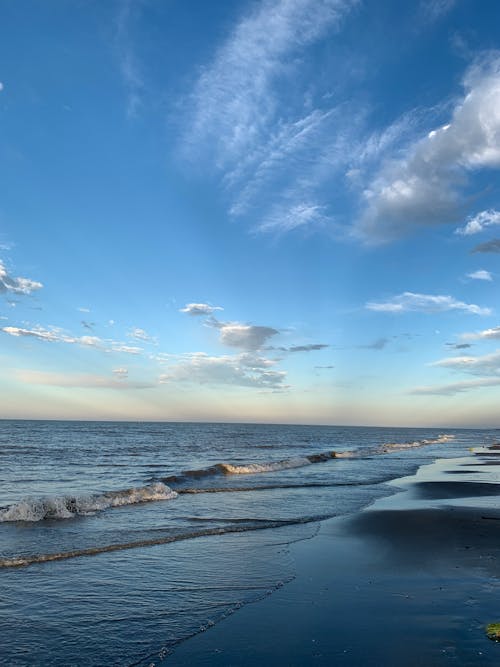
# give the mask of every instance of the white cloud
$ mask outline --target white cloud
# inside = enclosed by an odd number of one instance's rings
[[[136,355],[142,352],[142,348],[129,346],[116,341],[104,340],[96,336],[74,336],[66,334],[60,329],[53,327],[48,329],[40,326],[36,326],[30,329],[12,326],[7,326],[0,329],[3,332],[14,337],[24,337],[33,338],[47,342],[73,344],[98,349],[107,352],[118,352],[132,354]]]
[[[224,345],[250,351],[254,351],[263,347],[270,338],[278,334],[279,331],[271,327],[265,326],[249,325],[236,322],[221,322],[212,317],[206,324],[219,330],[220,334],[220,342]]]
[[[111,351],[116,352],[137,355],[141,354],[144,350],[140,347],[135,346],[131,346],[121,343],[111,341]]]
[[[0,81],[0,91],[1,93],[4,89],[4,85],[3,82]]]
[[[157,339],[147,333],[144,329],[140,328],[133,328],[127,335],[128,337],[137,340],[157,344]]]
[[[472,380],[461,380],[453,383],[431,386],[418,387],[410,391],[411,394],[422,395],[453,395],[474,389],[500,385],[500,348],[492,353],[479,356],[458,356],[439,360],[428,365],[446,369],[458,373],[462,373],[480,377]],[[496,338],[500,338],[500,327],[499,329]]]
[[[492,281],[492,273],[486,270],[477,270],[477,271],[467,274],[467,278],[468,277],[475,280],[489,281]]]
[[[77,310],[83,313],[89,313],[92,311],[88,308],[84,307],[78,307]]]
[[[101,338],[89,336],[76,337],[70,336],[62,332],[60,329],[54,328],[47,329],[40,326],[36,326],[31,329],[10,326],[1,328],[3,332],[15,337],[30,337],[50,342],[60,342],[72,344],[79,344],[91,347],[100,347],[102,344]]]
[[[204,69],[197,83],[191,100],[194,105],[194,114],[186,141],[198,152],[198,146],[208,140],[216,146],[215,163],[220,168],[252,150],[262,141],[262,134],[267,134],[268,125],[278,113],[275,92],[275,81],[290,70],[290,63],[293,55],[339,25],[344,15],[357,3],[349,0],[264,0],[236,25],[230,36],[218,51],[211,65]]]
[[[469,217],[466,224],[462,227],[457,228],[454,233],[466,236],[476,234],[491,226],[500,224],[500,212],[493,209],[489,209],[480,212],[473,216]]]
[[[203,69],[187,101],[182,142],[184,155],[197,166],[204,155],[221,178],[231,215],[242,216],[252,210],[252,219],[262,221],[255,227],[261,231],[287,231],[329,221],[323,212],[322,198],[317,196],[317,190],[339,165],[346,165],[351,157],[346,136],[352,134],[354,115],[360,115],[359,108],[348,114],[338,106],[331,105],[321,89],[313,93],[310,76],[306,73],[310,47],[317,41],[335,33],[351,10],[359,4],[359,0],[261,0],[250,5],[251,9],[236,24],[215,54],[211,63]],[[340,76],[337,70],[336,85],[340,86]]]
[[[127,378],[128,376],[128,369],[126,368],[121,367],[119,368],[113,369],[112,372],[114,376],[121,380]]]
[[[500,375],[500,349],[492,353],[480,356],[459,356],[440,360],[432,363],[431,366],[441,367],[476,375]]]
[[[429,313],[442,312],[456,310],[461,310],[469,313],[481,315],[491,315],[491,309],[459,301],[450,296],[442,295],[431,295],[408,292],[396,296],[385,302],[368,302],[365,307],[370,310],[381,312],[388,312],[397,313],[411,311],[425,312]]]
[[[482,168],[498,168],[500,164],[500,56],[496,54],[477,63],[467,71],[464,81],[465,95],[455,106],[449,123],[431,132],[424,138],[410,146],[404,157],[385,164],[365,191],[366,209],[354,232],[369,241],[387,241],[402,235],[413,227],[450,222],[456,219],[464,202],[462,192],[470,174]]]
[[[211,306],[210,304],[202,303],[190,303],[185,306],[178,311],[184,313],[194,316],[206,316],[210,315],[217,310],[223,310],[223,308],[218,306]]]
[[[323,226],[331,220],[325,213],[325,207],[312,202],[300,202],[298,203],[293,203],[287,206],[279,205],[274,207],[272,211],[263,220],[258,226],[258,231],[269,232],[275,231],[288,232],[297,228],[305,227],[309,228]]]
[[[37,290],[43,287],[42,283],[21,277],[14,277],[8,274],[4,264],[0,260],[0,294],[5,293],[19,294],[28,295]]]
[[[490,328],[478,332],[462,334],[460,337],[465,340],[493,340],[500,339],[500,326],[496,327]]]
[[[287,374],[283,371],[271,370],[275,362],[256,355],[247,354],[216,356],[210,356],[204,353],[194,353],[185,356],[178,362],[171,365],[166,373],[160,376],[160,383],[178,382],[207,385],[231,385],[267,389],[287,389],[283,382]]]

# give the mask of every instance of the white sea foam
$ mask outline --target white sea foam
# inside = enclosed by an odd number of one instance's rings
[[[220,464],[222,471],[227,474],[251,474],[276,471],[306,466],[312,463],[310,459],[306,457],[299,457],[284,460],[257,464],[259,463],[252,463],[241,465],[234,465],[226,463]]]
[[[68,519],[80,515],[88,515],[108,508],[160,500],[169,500],[175,498],[178,494],[163,483],[159,482],[147,486],[109,492],[101,495],[63,496],[25,499],[0,511],[0,522],[28,521],[33,522],[49,519]]]
[[[402,450],[420,447],[428,445],[437,444],[441,444],[452,441],[454,440],[455,436],[451,434],[443,434],[433,439],[425,439],[413,441],[404,442],[400,443],[385,443],[382,447],[382,451],[385,452]]]

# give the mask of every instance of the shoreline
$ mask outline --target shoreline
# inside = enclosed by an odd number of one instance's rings
[[[495,460],[491,451],[481,456],[441,460],[419,469],[416,475],[393,482],[402,490],[353,515],[322,521],[317,537],[289,546],[296,568],[296,578],[267,598],[248,605],[210,629],[180,644],[163,660],[150,664],[183,667],[189,665],[251,667],[266,664],[281,666],[330,665],[438,666],[443,665],[496,665],[500,663],[500,645],[486,638],[485,625],[500,620],[500,507],[498,501],[499,485],[495,484],[500,456]]]

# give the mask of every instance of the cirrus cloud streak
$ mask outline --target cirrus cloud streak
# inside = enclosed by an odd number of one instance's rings
[[[433,295],[409,292],[405,292],[386,301],[378,302],[368,302],[365,306],[368,310],[391,313],[399,313],[411,311],[419,312],[432,313],[443,312],[457,310],[479,315],[490,315],[492,312],[491,308],[483,307],[474,304],[470,304],[460,301],[449,295]]]

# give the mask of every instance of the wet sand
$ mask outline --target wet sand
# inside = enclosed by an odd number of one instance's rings
[[[404,491],[376,503],[371,508],[351,516],[323,522],[316,538],[289,546],[296,563],[297,578],[267,598],[247,606],[216,626],[178,646],[163,664],[179,666],[198,665],[252,667],[259,665],[288,666],[325,665],[393,666],[500,665],[500,645],[488,639],[484,633],[485,624],[500,621],[500,504],[494,464],[488,468],[488,458],[470,457],[469,461],[455,460],[440,464],[409,480]],[[478,463],[485,464],[480,483],[474,465]]]

